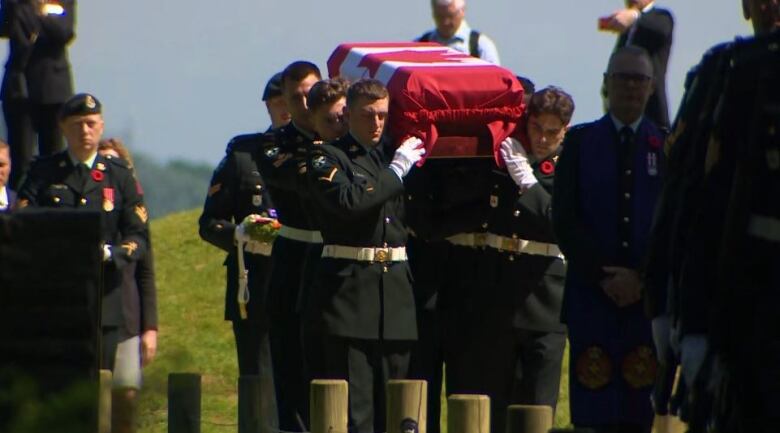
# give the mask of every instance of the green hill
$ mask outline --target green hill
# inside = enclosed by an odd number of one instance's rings
[[[198,211],[188,211],[173,214],[151,221],[156,262],[159,318],[160,323],[157,359],[144,372],[145,379],[140,414],[142,433],[167,433],[167,375],[172,372],[196,372],[202,374],[202,433],[236,432],[237,403],[236,382],[237,371],[231,325],[223,320],[224,296],[224,253],[202,241],[197,234]],[[564,365],[563,384],[556,421],[556,426],[567,426],[569,421],[567,379],[568,375]]]

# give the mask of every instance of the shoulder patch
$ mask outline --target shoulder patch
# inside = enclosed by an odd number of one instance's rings
[[[263,154],[268,158],[275,158],[279,153],[280,149],[278,146],[274,145],[275,146],[266,147],[268,148],[264,149]]]
[[[327,163],[327,158],[323,155],[319,155],[312,158],[312,167],[315,169],[319,170],[325,167]]]

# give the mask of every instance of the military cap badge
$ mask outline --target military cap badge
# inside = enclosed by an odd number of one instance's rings
[[[90,95],[86,95],[84,104],[90,110],[95,108],[97,104],[96,103],[95,98]]]
[[[326,159],[324,156],[320,155],[312,159],[312,164],[313,168],[318,169],[325,167],[326,163]]]

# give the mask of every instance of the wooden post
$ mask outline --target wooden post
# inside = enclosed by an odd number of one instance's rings
[[[386,417],[386,433],[406,433],[410,430],[414,433],[426,433],[427,429],[427,382],[423,380],[389,380],[386,389],[387,410]]]
[[[510,405],[507,410],[507,416],[506,433],[547,433],[553,427],[553,412],[552,408],[548,406],[526,405]]]
[[[245,375],[238,378],[238,433],[262,433],[262,402],[263,398],[261,384],[261,378],[257,375]]]
[[[111,433],[112,405],[112,372],[109,370],[101,369],[99,373],[99,391],[98,414],[98,433]]]
[[[194,373],[170,373],[168,379],[168,433],[200,433],[201,421],[201,378],[200,374]]]
[[[310,411],[311,433],[347,433],[348,419],[348,383],[344,380],[313,380],[311,383],[310,394]]]
[[[448,429],[448,433],[490,433],[490,401],[488,396],[484,395],[453,395],[448,398],[448,418],[447,423]]]

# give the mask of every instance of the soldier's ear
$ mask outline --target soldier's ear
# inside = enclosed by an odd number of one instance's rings
[[[746,20],[750,20],[751,18],[750,14],[749,1],[751,0],[742,0],[742,3],[743,15]]]

